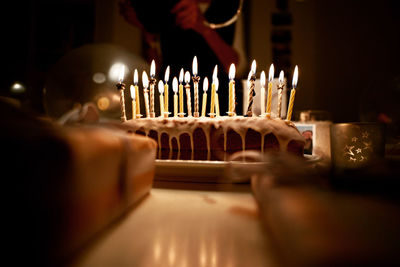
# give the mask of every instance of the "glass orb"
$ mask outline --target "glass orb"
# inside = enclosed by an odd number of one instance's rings
[[[89,44],[73,50],[60,59],[50,70],[46,79],[44,90],[44,104],[47,114],[51,117],[58,118],[75,107],[82,106],[86,103],[91,102],[96,105],[99,111],[101,119],[120,119],[120,97],[116,85],[121,67],[125,66],[124,84],[126,84],[125,97],[127,112],[131,101],[129,89],[129,85],[133,83],[133,71],[136,67],[140,73],[144,70],[148,70],[149,66],[141,56],[136,55],[121,47],[110,44]]]

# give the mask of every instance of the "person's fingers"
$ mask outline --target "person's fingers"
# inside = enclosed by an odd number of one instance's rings
[[[191,5],[191,3],[186,0],[182,0],[180,1],[171,9],[171,13],[175,14]]]
[[[183,19],[178,21],[177,24],[180,27],[184,29],[193,29],[195,27],[195,23],[196,23],[194,19],[189,17],[185,17],[187,18],[183,18]]]
[[[184,11],[186,12],[184,12],[177,14],[176,18],[176,22],[185,20],[189,19],[195,21],[197,20],[197,15],[192,13],[193,12]]]

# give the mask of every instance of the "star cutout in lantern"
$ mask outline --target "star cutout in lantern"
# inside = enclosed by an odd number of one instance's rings
[[[365,145],[364,149],[371,149],[372,151],[372,143],[370,142],[363,142],[364,146]]]
[[[353,156],[354,156],[354,152],[351,150],[355,147],[354,146],[350,146],[348,149],[348,152],[347,150],[345,154],[347,154]]]
[[[373,142],[371,139],[372,133],[365,131],[360,131],[347,136],[347,144],[345,144],[344,149],[343,155],[346,161],[356,165],[359,162],[366,162],[373,151]]]

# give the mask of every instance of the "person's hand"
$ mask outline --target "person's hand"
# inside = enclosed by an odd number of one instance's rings
[[[171,10],[171,14],[175,14],[176,18],[175,19],[176,25],[184,29],[191,29],[200,32],[204,27],[204,23],[203,25],[204,18],[201,13],[197,5],[197,0],[180,0]]]
[[[125,0],[120,0],[118,4],[119,6],[119,12],[124,18],[127,22],[138,27],[138,28],[143,29],[143,26],[138,19],[135,11],[131,5],[129,1]]]

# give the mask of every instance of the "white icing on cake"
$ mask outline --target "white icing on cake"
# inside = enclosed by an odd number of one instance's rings
[[[288,143],[293,140],[304,144],[304,139],[297,129],[292,123],[288,123],[280,119],[275,119],[260,117],[249,117],[238,116],[234,117],[221,117],[213,118],[203,117],[197,118],[191,117],[177,118],[173,117],[167,118],[160,117],[156,118],[145,118],[127,121],[123,124],[132,130],[132,132],[141,131],[148,135],[152,130],[157,132],[158,138],[159,150],[161,150],[161,137],[163,133],[169,135],[169,149],[172,150],[172,139],[175,138],[178,146],[178,159],[181,148],[179,137],[183,134],[188,134],[190,138],[191,149],[193,160],[194,147],[193,132],[198,128],[202,129],[206,137],[208,158],[210,158],[211,146],[210,142],[211,136],[211,128],[213,127],[217,130],[222,129],[224,136],[224,151],[227,152],[227,134],[230,129],[240,135],[242,142],[242,150],[245,150],[246,144],[245,139],[247,131],[251,129],[257,132],[261,135],[261,145],[260,150],[263,151],[264,145],[264,137],[268,134],[273,133],[278,140],[281,151],[286,151]]]

